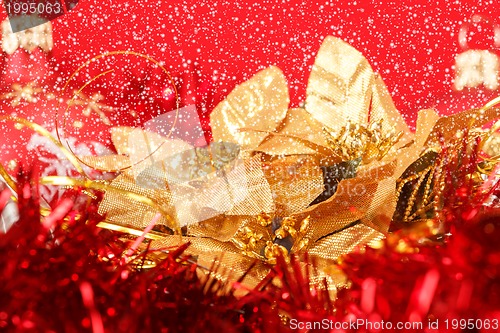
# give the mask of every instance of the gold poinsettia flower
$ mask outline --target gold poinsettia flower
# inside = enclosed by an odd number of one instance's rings
[[[493,113],[471,111],[460,116],[440,118],[431,109],[419,112],[416,133],[412,133],[395,107],[380,77],[358,51],[336,37],[327,37],[319,50],[308,82],[305,106],[301,108],[289,108],[288,88],[283,73],[276,66],[265,69],[235,88],[212,112],[210,118],[215,147],[220,144],[238,147],[234,156],[224,155],[219,166],[211,160],[218,155],[215,149],[195,147],[181,140],[138,129],[114,129],[113,141],[120,155],[81,158],[89,165],[101,170],[123,171],[110,185],[149,197],[182,227],[182,239],[165,231],[151,246],[163,248],[188,241],[192,244],[187,251],[196,256],[200,265],[210,266],[214,259],[225,274],[219,278],[244,274],[256,258],[260,260],[253,272],[246,275],[250,284],[256,284],[267,270],[265,263],[272,263],[276,255],[307,252],[318,261],[318,276],[328,276],[328,262],[360,245],[375,242],[385,236],[396,208],[401,175],[429,148],[439,146],[440,132],[446,126],[457,129],[475,116],[481,123],[493,117]],[[145,228],[156,212],[151,206],[142,205],[116,193],[106,193],[99,212],[106,214],[109,223],[137,229]],[[167,219],[161,219],[158,223],[169,226]],[[230,152],[224,148],[223,155]]]

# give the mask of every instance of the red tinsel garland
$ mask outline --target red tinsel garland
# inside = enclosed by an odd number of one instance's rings
[[[102,218],[98,215],[96,201],[76,210],[68,200],[61,202],[42,224],[35,189],[31,184],[28,175],[19,179],[20,196],[18,202],[20,217],[18,222],[5,234],[0,235],[0,330],[10,332],[164,332],[208,330],[226,332],[239,330],[245,322],[240,322],[240,313],[237,309],[238,300],[230,294],[220,294],[220,286],[201,281],[196,273],[196,266],[187,262],[187,257],[182,255],[184,248],[175,249],[153,269],[137,269],[136,264],[124,264],[123,254],[130,244],[119,239],[120,235],[95,227]]]
[[[310,288],[310,280],[299,261],[293,258],[288,262],[280,258],[267,278],[255,289],[241,297],[241,284],[225,285],[215,280],[200,278],[194,260],[182,254],[186,247],[170,250],[168,255],[153,268],[140,267],[146,255],[136,257],[131,263],[126,254],[131,245],[120,234],[100,229],[95,225],[103,218],[97,214],[97,199],[85,203],[85,196],[76,190],[59,203],[48,217],[42,219],[36,191],[37,185],[29,174],[20,174],[17,181],[20,195],[18,201],[20,219],[7,233],[0,236],[0,331],[12,332],[276,332],[325,330],[335,332],[378,332],[393,331],[434,332],[459,331],[500,332],[500,250],[497,243],[500,238],[500,211],[486,205],[485,199],[499,193],[496,183],[486,181],[483,185],[486,192],[472,191],[469,182],[470,166],[478,163],[475,154],[462,161],[445,150],[440,161],[446,161],[447,178],[442,212],[446,217],[442,239],[425,239],[421,229],[403,229],[390,235],[379,250],[371,248],[344,256],[340,265],[351,283],[348,289],[340,290],[334,302],[325,287]]]

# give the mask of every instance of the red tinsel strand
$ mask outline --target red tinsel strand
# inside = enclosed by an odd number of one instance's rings
[[[442,170],[447,177],[443,205],[452,233],[444,243],[423,242],[406,229],[388,236],[383,247],[350,254],[343,258],[341,266],[351,283],[351,287],[339,291],[337,301],[333,301],[324,285],[312,285],[307,265],[310,259],[280,258],[265,280],[254,290],[245,289],[239,281],[232,287],[249,291],[244,297],[236,297],[231,286],[212,279],[200,279],[195,261],[183,255],[187,244],[177,249],[166,249],[170,253],[152,269],[140,269],[147,251],[131,262],[122,260],[123,254],[130,249],[130,242],[121,240],[119,234],[97,228],[96,224],[102,219],[97,213],[97,201],[82,200],[78,192],[66,196],[53,210],[62,204],[60,216],[55,215],[48,230],[41,221],[36,191],[32,176],[21,174],[18,180],[20,220],[6,234],[0,236],[0,327],[7,332],[98,332],[102,329],[106,332],[179,332],[217,331],[230,332],[291,332],[294,323],[320,322],[345,323],[362,320],[366,323],[422,323],[422,327],[400,331],[434,332],[428,323],[465,319],[487,321],[500,320],[500,251],[497,245],[500,234],[500,209],[484,206],[485,194],[469,188],[456,191],[468,181],[467,174],[478,158],[473,155],[460,158],[445,151],[440,158]],[[354,329],[331,329],[335,332],[383,332],[395,329],[375,329],[365,326]],[[451,327],[440,326],[439,332],[457,332]],[[489,193],[498,194],[497,184],[493,182]],[[478,208],[475,215],[462,214]],[[75,205],[69,206],[67,199],[72,197]],[[480,332],[493,332],[489,329],[475,329]],[[459,195],[463,190],[468,196]]]
[[[199,279],[196,265],[182,254],[186,247],[170,251],[165,260],[159,262],[155,268],[138,270],[133,264],[121,265],[121,258],[131,245],[119,239],[119,234],[95,227],[102,218],[97,213],[97,202],[93,201],[85,207],[77,206],[77,211],[56,217],[47,230],[42,224],[36,195],[30,176],[18,179],[20,219],[6,234],[0,236],[0,330],[8,332],[97,332],[103,328],[105,332],[191,332],[208,331],[231,332],[265,330],[267,322],[259,321],[253,309],[230,293],[224,292],[225,286],[217,283],[207,286],[207,282]],[[269,310],[275,317],[279,320],[275,310]],[[70,218],[77,212],[80,219]],[[264,307],[256,312],[269,311]]]

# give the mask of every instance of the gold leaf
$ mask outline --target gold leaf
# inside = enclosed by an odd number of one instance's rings
[[[306,108],[315,119],[334,130],[339,130],[349,122],[356,124],[364,124],[368,122],[368,112],[372,95],[371,89],[374,81],[373,72],[368,62],[362,54],[348,44],[337,38],[328,36],[322,44],[318,53],[309,78],[307,89]]]
[[[324,136],[322,134],[322,124],[316,120],[304,109],[299,108],[289,109],[284,120],[277,129],[275,134],[269,136],[258,146],[257,150],[270,155],[284,155],[305,154],[309,155],[316,154],[331,154]]]
[[[402,132],[406,135],[395,145],[396,149],[403,146],[411,141],[412,135],[402,116],[397,110],[387,89],[379,75],[374,72],[367,60],[362,54],[348,44],[337,38],[328,36],[321,46],[316,58],[307,86],[306,110],[317,120],[327,127],[331,128],[334,133],[338,132],[349,124],[362,125],[374,124],[383,120],[390,123],[396,133]],[[387,129],[382,134],[386,137]]]
[[[289,101],[288,89],[285,78],[281,70],[276,67],[271,67],[258,73],[250,79],[235,88],[228,96],[225,100],[218,104],[211,114],[210,117],[214,141],[223,141],[237,143],[241,145],[243,150],[253,150],[263,141],[270,131],[274,131],[285,117],[287,112]],[[243,128],[251,128],[259,130],[264,132],[254,131],[239,131]]]

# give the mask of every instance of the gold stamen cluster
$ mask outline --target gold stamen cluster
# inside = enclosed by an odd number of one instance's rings
[[[377,160],[381,160],[400,139],[404,132],[396,133],[394,129],[384,132],[383,131],[382,119],[367,126],[359,124],[353,124],[350,122],[336,133],[330,128],[326,126],[323,127],[323,132],[326,138],[328,144],[335,154],[339,156],[346,161],[355,159],[361,157],[364,164]]]
[[[276,258],[281,255],[288,259],[289,252],[296,253],[307,247],[310,241],[306,236],[310,225],[310,218],[309,216],[299,222],[295,217],[286,217],[281,220],[281,224],[274,232],[270,232],[274,220],[279,219],[278,217],[273,218],[266,213],[262,213],[257,216],[257,222],[254,226],[249,225],[245,226],[237,235],[233,241],[241,250],[243,255],[253,258],[257,258],[272,264],[276,264]],[[289,236],[292,238],[293,244],[290,251],[284,246],[279,244],[279,240],[283,240]],[[262,227],[266,228],[263,231]]]

